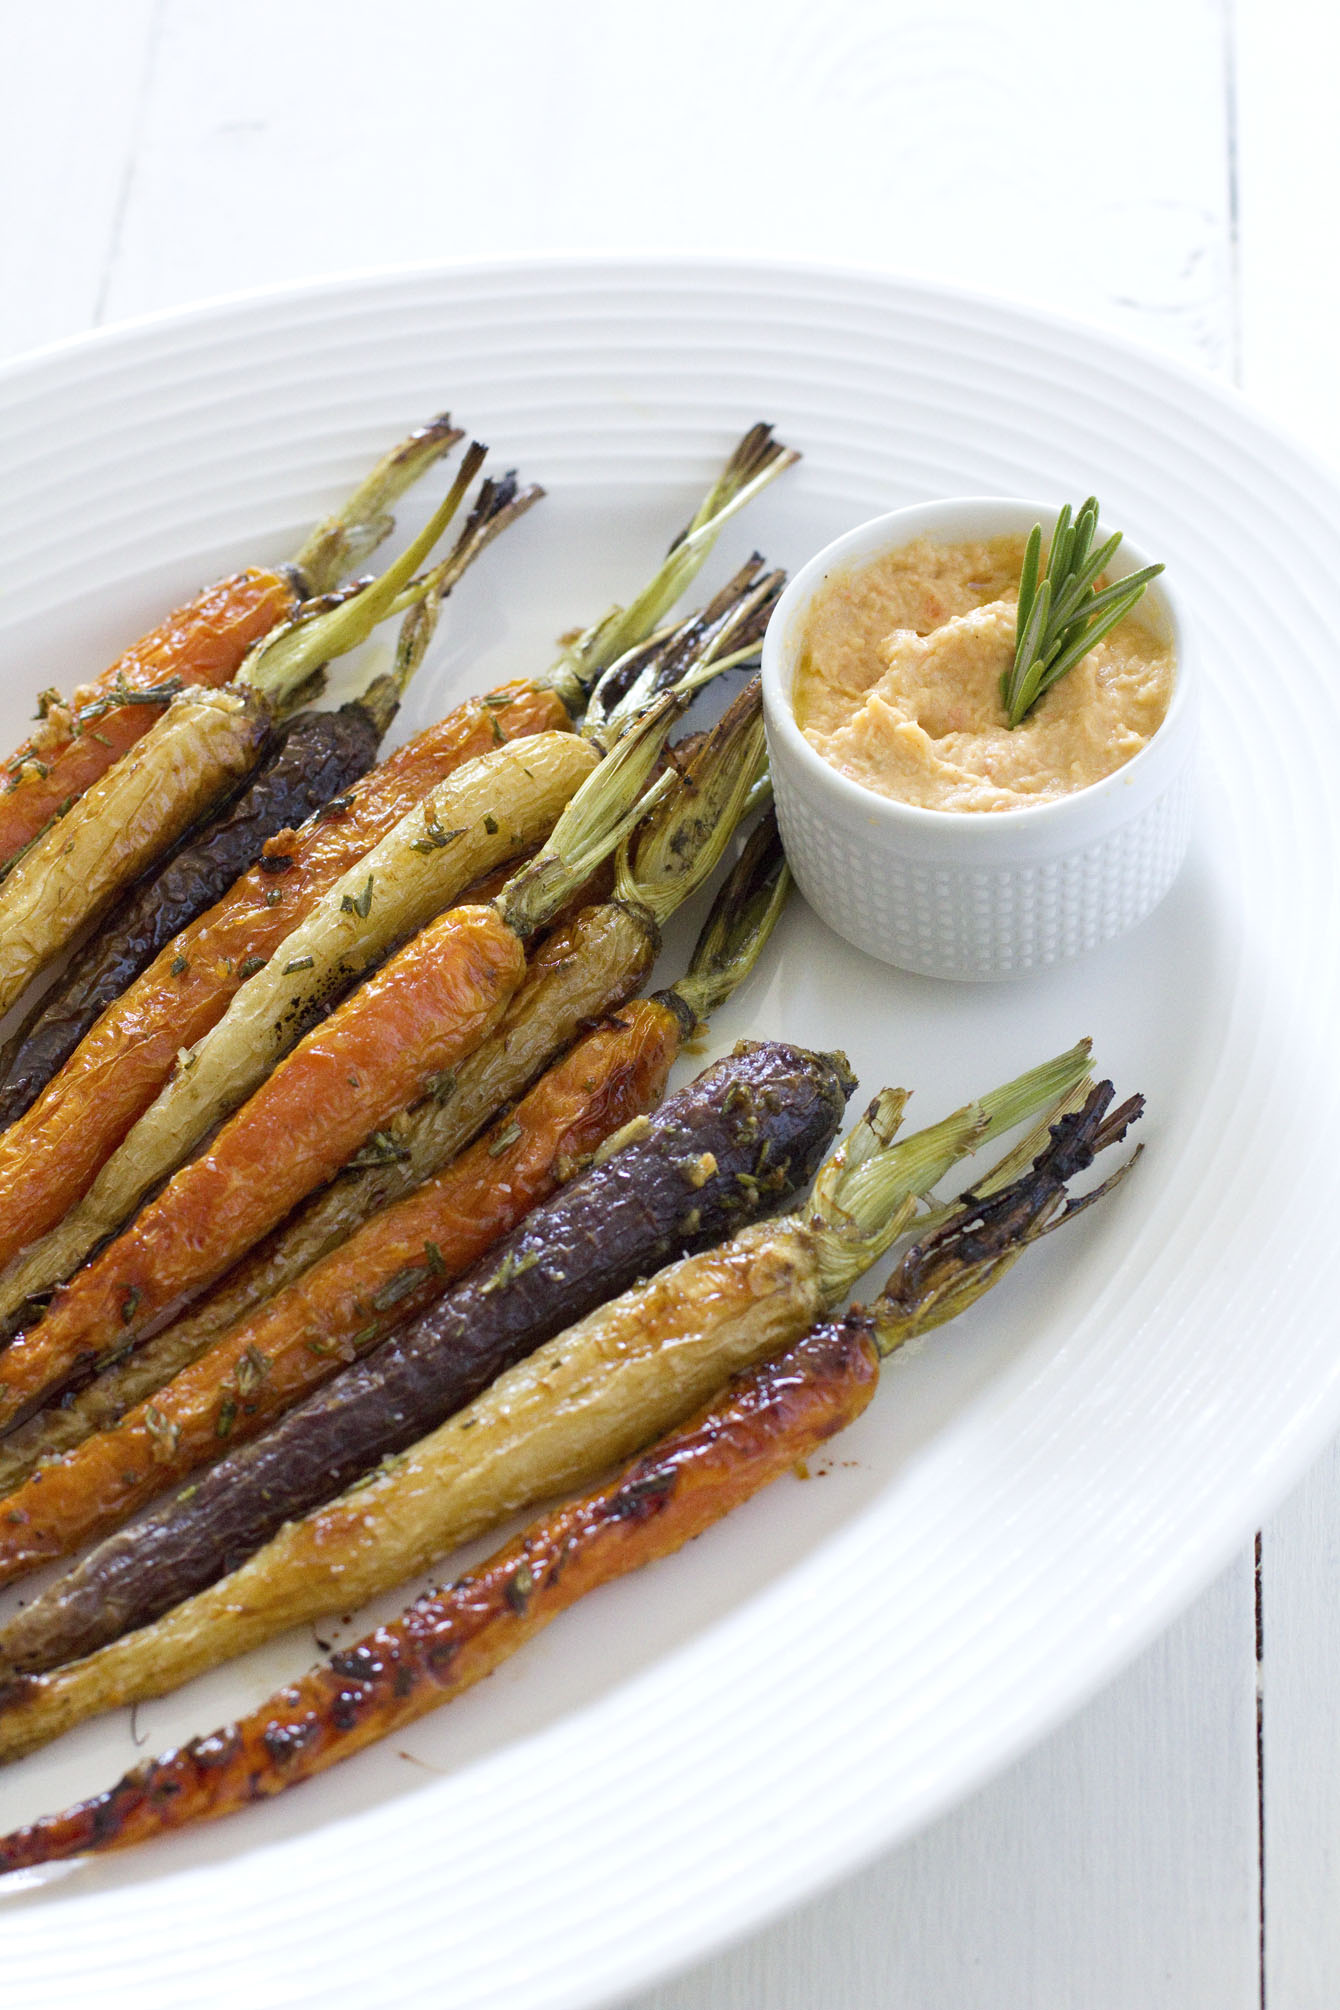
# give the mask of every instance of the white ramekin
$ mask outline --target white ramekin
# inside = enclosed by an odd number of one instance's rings
[[[1055,527],[1057,508],[1017,499],[959,498],[906,508],[867,522],[825,547],[791,580],[772,617],[762,651],[762,680],[771,770],[782,837],[797,880],[807,900],[833,929],[868,954],[906,970],[930,976],[983,980],[1021,976],[1073,957],[1129,929],[1148,914],[1171,886],[1185,854],[1190,829],[1197,690],[1190,640],[1162,575],[1147,588],[1139,615],[1175,650],[1178,671],[1168,714],[1146,747],[1114,774],[1069,796],[1003,812],[945,812],[887,800],[836,771],[805,739],[794,718],[793,687],[800,639],[811,599],[834,573],[851,571],[923,535],[947,543]],[[1150,562],[1123,538],[1113,576],[1121,576]]]

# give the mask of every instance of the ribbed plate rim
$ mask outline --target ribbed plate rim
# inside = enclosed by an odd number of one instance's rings
[[[945,1765],[881,1821],[857,1826],[769,1874],[767,1885],[713,1920],[677,1919],[673,1950],[667,1946],[664,1924],[640,1946],[629,1944],[629,1905],[650,1894],[620,1894],[624,1950],[607,1960],[591,1945],[591,1987],[569,1978],[549,1984],[516,1970],[517,1995],[500,1996],[501,1971],[462,2001],[594,2009],[739,1933],[923,1823],[984,1780],[1075,1707],[1144,1645],[1213,1574],[1255,1522],[1280,1499],[1340,1422],[1340,1378],[1258,1465],[1233,1513],[1197,1542],[1184,1541],[1173,1564],[1114,1630],[1073,1656],[1062,1696],[1037,1692],[984,1763],[978,1755],[958,1768]],[[596,279],[617,291],[632,275],[693,276],[706,286],[768,282],[782,291],[829,284],[868,292],[871,303],[897,307],[912,298],[927,312],[939,301],[1005,321],[1019,339],[1049,330],[1185,387],[1197,400],[1216,406],[1278,459],[1282,454],[1335,494],[1335,476],[1310,449],[1267,421],[1232,387],[1191,370],[1148,344],[991,292],[896,276],[872,267],[729,257],[606,256],[479,260],[374,270],[218,297],[192,308],[168,310],[46,347],[0,366],[0,383],[62,370],[86,356],[134,350],[149,334],[255,316],[257,325],[287,309],[387,300],[399,289],[499,279],[534,289]],[[472,1800],[482,1784],[474,1774],[507,1770],[573,1748],[593,1717],[625,1718],[655,1692],[661,1672],[653,1669],[610,1698],[495,1759],[445,1784],[443,1800]],[[134,1891],[133,1900],[190,1905],[206,1897],[213,1872],[168,1875]],[[326,1829],[328,1844],[346,1827],[345,1842],[374,1839],[381,1823],[366,1814]],[[255,1867],[276,1872],[301,1844],[260,1845]],[[71,1924],[102,1909],[92,1895],[62,1902]],[[709,1630],[718,1647],[740,1637],[740,1615]],[[225,2001],[240,1984],[240,1973],[222,1979],[222,1994],[193,1997],[191,2001]],[[0,1908],[0,1944],[20,1915]],[[703,1651],[698,1641],[671,1657],[680,1666]],[[136,1987],[169,1979],[166,1971],[135,1976]],[[52,1894],[35,1910],[52,1925]],[[786,1589],[778,1586],[762,1603],[772,1605]]]

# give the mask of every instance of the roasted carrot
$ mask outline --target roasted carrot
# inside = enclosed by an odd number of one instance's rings
[[[483,1039],[521,980],[526,966],[520,937],[494,906],[450,908],[301,1041],[219,1133],[211,1148],[184,1166],[159,1197],[59,1295],[44,1319],[14,1340],[0,1361],[0,1427],[22,1421],[48,1387],[115,1348],[113,1336],[132,1337],[219,1275],[306,1194],[335,1173],[358,1144]],[[587,762],[546,774],[535,755],[529,799],[513,789],[508,833],[485,811],[494,841],[516,848],[530,818],[549,819],[556,788],[569,790]],[[552,748],[592,757],[586,745],[566,736],[547,736]],[[362,886],[345,898],[362,899]]]
[[[522,680],[460,706],[436,727],[429,728],[299,833],[272,839],[260,864],[221,903],[169,944],[136,984],[106,1013],[24,1116],[0,1140],[0,1263],[12,1266],[0,1281],[0,1319],[10,1327],[25,1299],[66,1275],[83,1250],[63,1243],[15,1264],[20,1252],[57,1226],[168,1081],[179,1050],[191,1048],[217,1024],[241,986],[305,918],[327,890],[461,763],[510,737],[568,728],[590,685],[653,628],[708,554],[724,521],[795,457],[759,426],[746,436],[655,577],[626,610],[615,607],[571,647],[544,680]]]
[[[230,1445],[255,1437],[270,1419],[433,1301],[622,1122],[654,1106],[686,1031],[696,1029],[754,963],[786,897],[785,867],[772,820],[752,840],[714,906],[688,974],[672,990],[631,1006],[591,1033],[463,1156],[369,1219],[254,1315],[237,1323],[200,1359],[120,1420],[0,1502],[0,1583],[115,1526],[138,1506]],[[450,1128],[431,1098],[416,1130],[423,1160],[425,1130]],[[739,736],[726,721],[719,730],[721,765],[729,775]],[[699,762],[704,781],[693,796],[721,799],[712,768]]]
[[[694,1145],[711,1158],[665,1156],[667,1107],[619,1156],[555,1196],[440,1301],[250,1444],[204,1473],[193,1489],[104,1541],[0,1634],[0,1666],[54,1667],[135,1626],[158,1675],[211,1665],[291,1624],[383,1591],[514,1513],[590,1479],[701,1401],[723,1377],[795,1339],[911,1221],[917,1199],[965,1152],[1077,1082],[1088,1060],[1082,1046],[904,1143],[892,1140],[903,1098],[887,1092],[823,1169],[803,1214],[759,1222],[794,1174],[770,1170],[786,1143],[769,1095],[785,1067],[728,1078],[729,1112],[698,1084]],[[650,1230],[668,1202],[677,1206],[673,1232],[654,1243]],[[677,1248],[690,1252],[644,1283],[627,1284]],[[250,1560],[213,1585],[220,1561],[251,1551]],[[353,1480],[344,1496],[302,1514],[310,1502]],[[737,1231],[717,1248],[723,1222]]]
[[[67,1576],[37,1623],[43,1657],[54,1642],[121,1627],[144,1600],[175,1596],[175,1583],[152,1584],[156,1560],[175,1573],[214,1575],[220,1551],[253,1545],[250,1517],[272,1526],[271,1476],[304,1485],[310,1468],[364,1471],[395,1432],[398,1411],[416,1405],[404,1426],[412,1439],[426,1404],[429,1417],[454,1409],[503,1367],[681,1249],[709,1247],[724,1227],[758,1215],[803,1184],[832,1136],[852,1080],[844,1059],[773,1043],[747,1043],[671,1098],[615,1156],[570,1181],[440,1300],[255,1441],[204,1473],[171,1517],[154,1510],[148,1543],[112,1536],[99,1546],[97,1578]],[[132,1694],[157,1693],[273,1634],[304,1608],[330,1609],[330,1579],[319,1560],[314,1574],[307,1556],[311,1526],[344,1507],[340,1502],[289,1526],[239,1569],[178,1605],[154,1623],[85,1657],[61,1692],[61,1708],[98,1709]],[[400,1555],[425,1536],[422,1514],[382,1543],[387,1585],[401,1582]],[[373,1555],[349,1547],[335,1561],[355,1565],[351,1584],[378,1570]],[[303,1440],[304,1473],[293,1472],[288,1450],[295,1433]],[[353,1498],[384,1503],[381,1480],[374,1477]],[[33,1630],[15,1641],[26,1661],[40,1643]],[[759,1177],[754,1173],[765,1138],[776,1161]],[[9,1629],[0,1640],[0,1667],[11,1665]],[[0,1707],[0,1758],[5,1750],[10,1720]],[[304,1569],[289,1568],[294,1547],[304,1550]]]
[[[449,562],[450,577],[439,567],[429,598],[405,621],[393,674],[378,677],[363,698],[333,711],[305,711],[281,721],[271,732],[262,764],[218,816],[193,826],[165,861],[143,874],[36,1004],[0,1058],[0,1128],[21,1116],[101,1015],[176,935],[226,894],[240,874],[255,864],[268,838],[310,816],[366,773],[429,641],[440,600],[499,529],[525,511],[541,493],[509,478],[485,483]],[[96,824],[92,836],[100,854],[107,840]]]
[[[648,977],[659,946],[656,931],[645,915],[613,901],[581,910],[547,938],[532,958],[525,982],[488,1040],[407,1114],[391,1119],[374,1140],[196,1304],[164,1330],[0,1443],[0,1494],[14,1490],[45,1457],[72,1449],[93,1433],[114,1425],[379,1211],[401,1197],[470,1144],[492,1115],[517,1096],[591,1023],[618,1010]]]
[[[126,653],[103,677],[76,693],[74,708],[63,706],[57,694],[45,694],[39,731],[8,762],[0,792],[0,859],[7,865],[36,841],[149,729],[186,680],[201,687],[225,684],[234,677],[253,644],[295,609],[299,597],[289,577],[251,568],[204,591]]]
[[[90,788],[75,809],[17,862],[0,891],[0,1013],[9,1010],[35,975],[108,907],[128,882],[154,863],[192,823],[215,808],[255,766],[272,726],[268,709],[256,694],[228,686],[221,690],[187,690],[176,695],[133,749]]]
[[[133,646],[96,679],[78,689],[67,707],[51,689],[41,694],[38,731],[4,763],[0,785],[0,869],[38,839],[151,726],[165,703],[186,685],[218,686],[234,678],[254,644],[294,613],[304,596],[327,592],[349,566],[358,563],[392,527],[386,508],[435,460],[463,436],[444,414],[412,435],[380,462],[340,512],[316,529],[291,569],[249,568],[204,589]]]
[[[488,1031],[522,973],[520,943],[490,908],[469,908],[444,917],[379,971],[280,1065],[246,1106],[101,1256],[79,1273],[38,1325],[16,1339],[0,1361],[0,1417],[19,1421],[30,1407],[29,1398],[102,1353],[114,1351],[118,1335],[149,1325],[175,1304],[219,1275],[310,1190],[336,1171],[360,1140],[457,1060],[463,1047]]]
[[[739,1374],[608,1482],[546,1514],[448,1588],[418,1599],[399,1620],[378,1628],[234,1724],[134,1769],[112,1790],[14,1832],[0,1844],[0,1868],[8,1870],[131,1844],[191,1823],[220,1817],[292,1786],[413,1721],[485,1676],[579,1597],[679,1548],[819,1449],[866,1409],[876,1389],[881,1357],[910,1338],[943,1323],[987,1290],[1033,1240],[1089,1203],[1065,1204],[1065,1184],[1138,1115],[1138,1100],[1107,1116],[1110,1086],[1104,1083],[1075,1118],[1064,1119],[1031,1173],[985,1203],[970,1196],[935,1237],[909,1251],[873,1309],[817,1326],[777,1354]],[[12,1682],[8,1712],[15,1749],[25,1749],[78,1720],[68,1677]]]
[[[423,1309],[620,1127],[658,1102],[679,1043],[676,1015],[652,1001],[636,1001],[589,1034],[455,1163],[367,1222],[358,1232],[118,1424],[44,1469],[0,1506],[0,1584],[116,1526],[139,1506],[231,1445],[252,1439],[277,1414],[379,1341],[399,1320]]]
[[[430,789],[499,742],[567,724],[556,696],[523,684],[493,707],[471,700],[400,749],[345,797],[320,810],[299,832],[281,833],[267,843],[261,860],[216,906],[179,934],[96,1025],[32,1107],[0,1139],[0,1258],[7,1261],[54,1224],[87,1189],[99,1168],[169,1080],[181,1049],[193,1047],[221,1019],[231,1000],[335,883],[399,822]]]
[[[692,776],[667,772],[642,794],[683,700],[671,691],[600,761],[592,743],[553,734],[481,758],[422,806],[328,895],[306,930],[296,930],[200,1050],[186,1057],[175,1078],[59,1232],[93,1245],[227,1110],[255,1091],[206,1153],[192,1161],[72,1283],[43,1320],[13,1341],[0,1366],[0,1431],[21,1423],[72,1373],[108,1357],[107,1294],[119,1304],[122,1338],[132,1340],[218,1277],[301,1198],[335,1172],[356,1143],[480,1043],[525,976],[524,941],[550,921],[654,803],[674,788],[698,814]],[[293,1020],[451,900],[481,867],[534,841],[567,795],[572,797],[541,852],[517,872],[492,905],[451,908],[307,1039],[267,1081],[264,1064],[291,1044]],[[746,791],[763,754],[756,704],[724,735],[723,746],[756,743],[735,791]],[[350,1045],[350,1091],[330,1107],[325,1051],[342,1067],[343,1042]],[[388,1002],[412,993],[418,965],[435,1001],[427,1026],[420,1007]],[[124,1183],[109,1206],[105,1189],[117,1175]],[[453,825],[440,818],[450,789]],[[711,844],[701,846],[702,870],[710,869]],[[98,1206],[103,1227],[89,1233]]]
[[[448,494],[420,533],[380,577],[309,617],[305,609],[257,645],[240,668],[236,682],[219,691],[180,691],[133,752],[114,765],[41,840],[15,862],[0,888],[0,1010],[8,1009],[30,979],[213,804],[260,760],[267,737],[291,701],[327,661],[360,644],[404,599],[411,603],[434,590],[433,575],[416,582],[413,575],[456,513],[486,451],[472,445]],[[225,720],[232,729],[229,740],[221,741]]]
[[[550,1512],[450,1587],[418,1599],[403,1616],[344,1650],[234,1724],[136,1768],[109,1791],[0,1839],[0,1872],[140,1842],[188,1824],[218,1818],[298,1784],[423,1716],[484,1678],[560,1613],[589,1592],[675,1550],[824,1444],[865,1409],[877,1384],[877,1357],[859,1321],[802,1342],[770,1370],[757,1371],[603,1487]]]

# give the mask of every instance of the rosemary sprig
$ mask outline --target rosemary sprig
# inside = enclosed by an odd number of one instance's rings
[[[1045,573],[1041,573],[1042,526],[1035,524],[1027,542],[1020,581],[1014,662],[1000,679],[1001,699],[1011,730],[1021,724],[1037,700],[1138,604],[1148,582],[1164,570],[1163,564],[1148,565],[1100,591],[1094,585],[1111,562],[1123,538],[1116,532],[1094,551],[1093,542],[1099,519],[1098,499],[1090,496],[1073,517],[1069,505],[1062,508],[1054,531]]]

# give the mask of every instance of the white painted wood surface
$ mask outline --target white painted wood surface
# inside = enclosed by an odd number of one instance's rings
[[[348,0],[68,0],[58,12],[0,0],[5,55],[0,126],[0,355],[111,319],[261,284],[372,264],[552,250],[701,249],[860,261],[996,288],[1140,335],[1190,363],[1229,375],[1340,461],[1340,409],[1330,385],[1338,290],[1328,239],[1340,154],[1330,101],[1340,28],[1305,0],[1130,0],[1117,17],[1057,0],[846,0],[826,11],[801,0],[680,0],[672,12],[600,0],[515,0],[506,9],[387,0],[372,14]],[[1256,1571],[1249,1551],[1138,1664],[1035,1752],[925,1835],[706,1966],[647,1992],[625,2010],[1204,2010],[1300,2010],[1340,2003],[1340,1756],[1329,1704],[1340,1677],[1340,1465],[1333,1454],[1265,1531],[1262,1547],[1264,1813],[1258,1799]]]

